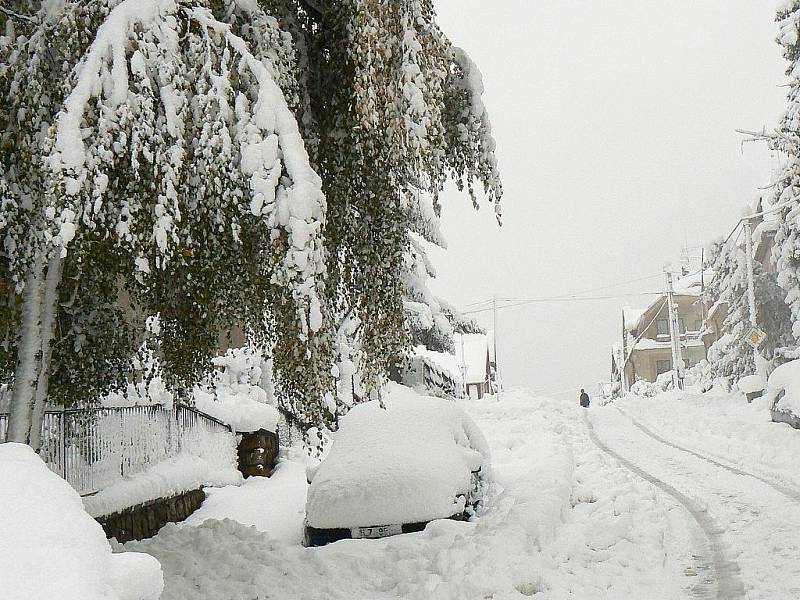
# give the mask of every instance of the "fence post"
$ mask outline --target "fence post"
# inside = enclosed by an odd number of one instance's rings
[[[67,463],[66,440],[67,435],[66,426],[66,415],[65,410],[62,406],[62,410],[59,414],[59,425],[61,438],[62,442],[61,446],[61,477],[66,480],[67,478]]]

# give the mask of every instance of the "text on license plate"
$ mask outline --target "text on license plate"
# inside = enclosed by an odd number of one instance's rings
[[[370,539],[386,537],[402,533],[402,526],[398,524],[396,525],[391,525],[353,528],[351,531],[352,538],[357,539],[367,538]]]

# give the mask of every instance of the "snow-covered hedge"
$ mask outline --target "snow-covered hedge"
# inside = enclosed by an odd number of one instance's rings
[[[382,409],[377,400],[358,405],[342,418],[329,454],[313,475],[306,507],[306,516],[309,526],[317,528],[333,528],[420,522],[449,517],[464,510],[464,499],[456,497],[469,490],[471,473],[480,469],[484,478],[489,476],[490,465],[489,448],[482,433],[470,418],[452,401],[418,395],[411,389],[391,383]]]
[[[0,444],[0,597],[15,600],[158,600],[164,585],[159,562],[150,555],[129,552],[113,555],[101,526],[84,511],[79,495],[62,479],[48,468],[29,446],[15,443]]]

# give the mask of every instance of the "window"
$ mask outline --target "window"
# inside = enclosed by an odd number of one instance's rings
[[[669,335],[669,327],[667,319],[660,319],[656,321],[657,327],[657,335]]]
[[[657,360],[656,363],[657,376],[667,372],[671,370],[671,360]]]
[[[694,331],[698,331],[698,332],[702,330],[702,321],[700,320],[695,320],[694,323]]]
[[[686,331],[685,322],[683,318],[679,318],[679,333],[683,335]]]

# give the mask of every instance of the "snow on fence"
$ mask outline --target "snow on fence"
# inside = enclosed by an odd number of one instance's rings
[[[278,408],[280,416],[277,429],[279,445],[283,447],[290,447],[296,442],[303,439],[303,428],[292,413],[282,408]]]
[[[449,372],[440,367],[425,356],[421,357],[423,381],[425,388],[437,395],[442,395],[453,398],[462,398],[464,394],[463,384],[455,379]]]
[[[231,429],[220,421],[189,406],[179,405],[174,410],[156,406],[73,409],[46,411],[42,427],[42,446],[39,453],[48,466],[66,480],[83,496],[92,494],[125,477],[144,471],[152,465],[182,453],[201,457],[213,464],[215,460],[225,462],[227,441],[219,438],[232,435]],[[6,440],[8,415],[0,413],[0,444]],[[222,470],[228,463],[218,465]]]

